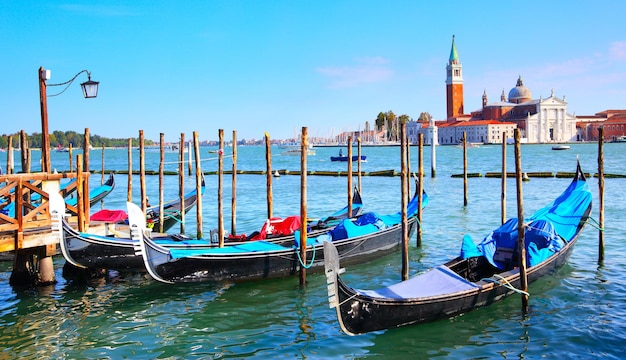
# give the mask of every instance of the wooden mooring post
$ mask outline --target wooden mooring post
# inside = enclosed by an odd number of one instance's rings
[[[198,135],[197,131],[193,131],[193,143],[195,163],[196,183],[196,195],[197,199],[196,204],[196,224],[197,230],[196,239],[203,239],[203,227],[202,204],[202,176],[203,178],[200,162],[200,147],[199,142]]]
[[[357,168],[358,174],[358,189],[359,193],[361,193],[362,187],[362,182],[361,184],[362,179],[362,175],[361,164],[362,164],[361,157],[362,153],[361,146],[361,138],[359,137],[357,138],[358,150],[357,148],[358,156],[358,164]]]
[[[12,142],[13,140],[13,136],[9,135],[8,137],[7,158],[6,170],[6,174],[14,174],[14,159],[13,146]]]
[[[231,202],[231,234],[236,234],[236,203],[237,171],[237,132],[233,129],[232,138],[232,169]]]
[[[407,196],[407,157],[406,121],[401,120],[400,131],[401,147],[400,145],[401,171],[401,205],[402,227],[402,272],[401,277],[403,281],[408,280],[409,274],[409,238],[408,233],[407,210],[407,205],[408,201]]]
[[[266,183],[267,205],[267,218],[270,219],[273,217],[273,204],[272,181],[272,167],[271,148],[270,137],[269,133],[265,132],[265,144],[266,176]]]
[[[466,132],[463,132],[462,143],[463,141],[463,173],[464,195],[464,206],[468,206],[468,181],[467,160],[467,141]]]
[[[502,155],[501,190],[501,224],[504,224],[506,221],[506,190],[507,172],[507,168],[506,170],[507,164],[506,159],[507,155],[506,132],[503,132],[502,137],[503,141],[502,142]]]
[[[525,235],[524,210],[523,205],[523,187],[521,155],[520,133],[520,129],[515,129],[514,133],[515,143],[515,155],[516,177],[517,196],[518,238],[519,267],[521,296],[522,302],[522,309],[523,313],[527,313],[528,309],[528,283],[526,269],[527,269],[526,258]]]
[[[22,172],[25,173],[30,173],[30,165],[31,165],[29,148],[28,143],[28,139],[25,131],[21,129],[20,134],[20,142],[21,156]]]
[[[352,201],[352,176],[353,178],[352,169],[353,165],[352,156],[353,151],[352,150],[352,136],[348,136],[348,147],[347,151],[348,155],[347,168],[347,185],[348,207],[348,214],[347,212],[348,217],[352,217],[353,202]],[[308,148],[302,151],[308,151]]]
[[[218,134],[219,138],[218,161],[218,191],[217,195],[218,209],[218,232],[219,246],[222,247],[224,246],[224,233],[223,210],[223,168],[224,146],[224,130],[219,128]]]
[[[144,131],[139,129],[139,151],[140,173],[140,195],[141,207],[144,214],[145,215],[147,211],[148,205],[148,200],[146,187],[145,180],[145,159],[144,136]]]
[[[184,183],[185,179],[184,168],[184,160],[185,138],[185,134],[181,132],[180,138],[178,160],[178,169],[179,191],[179,196],[180,204],[182,204],[180,211],[180,233],[185,234],[185,206],[184,208],[185,200],[185,195],[184,190],[185,188]]]
[[[601,264],[604,260],[604,252],[605,248],[604,239],[604,221],[605,223],[604,214],[604,157],[603,150],[604,134],[604,130],[602,126],[597,130],[599,131],[598,150],[598,166],[599,206],[599,232],[598,255],[598,262]]]
[[[422,244],[422,225],[423,209],[422,205],[423,199],[423,180],[424,176],[423,171],[423,144],[424,138],[423,133],[420,133],[418,140],[418,182],[416,185],[419,187],[415,190],[418,192],[417,223],[416,247],[420,247]],[[407,187],[407,198],[409,195],[409,187]]]
[[[303,286],[306,282],[306,268],[307,258],[306,254],[307,242],[307,170],[308,144],[308,127],[302,127],[301,146],[301,178],[300,191],[301,195],[300,200],[300,242],[299,251],[301,264],[300,265],[299,284]]]
[[[89,128],[85,128],[83,146],[83,171],[86,173],[90,173],[90,132]],[[85,231],[88,231],[89,227],[90,202],[89,193],[90,185],[89,176],[86,176],[84,182],[84,204],[83,202],[84,209],[84,213],[86,217],[84,224],[85,224]],[[48,148],[48,155],[50,149]],[[48,163],[48,168],[50,165]]]
[[[132,202],[132,138],[128,138],[128,167],[127,188],[127,200],[128,202]]]
[[[165,154],[164,133],[160,133],[159,142],[160,159],[159,166],[159,194],[158,198],[159,204],[159,228],[156,230],[160,233],[164,233],[164,168]]]

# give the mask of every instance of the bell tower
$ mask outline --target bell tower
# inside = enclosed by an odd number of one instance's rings
[[[463,89],[462,66],[459,59],[455,43],[455,39],[453,34],[452,40],[452,44],[449,61],[446,67],[447,78],[446,79],[447,119],[463,114],[464,110],[464,96]]]

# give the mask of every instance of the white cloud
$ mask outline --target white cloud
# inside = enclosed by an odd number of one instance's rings
[[[626,60],[626,41],[620,41],[616,42],[613,42],[610,46],[609,51],[609,55],[611,60]]]
[[[363,84],[383,82],[391,78],[394,72],[389,67],[385,66],[389,61],[381,57],[367,57],[354,59],[358,63],[352,66],[332,67],[321,67],[316,69],[317,72],[327,77],[330,81],[330,88],[345,88],[356,87]]]

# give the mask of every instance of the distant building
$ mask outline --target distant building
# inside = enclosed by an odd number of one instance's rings
[[[516,128],[520,129],[521,141],[527,143],[555,143],[581,141],[598,141],[598,127],[604,127],[604,141],[626,141],[626,110],[606,110],[590,116],[578,116],[568,113],[566,97],[557,98],[553,90],[548,98],[533,99],[531,90],[524,85],[521,75],[517,79],[516,85],[509,92],[507,97],[503,89],[498,101],[489,103],[486,90],[482,96],[482,107],[468,114],[464,114],[464,85],[462,67],[453,35],[449,60],[446,66],[446,89],[447,119],[442,121],[418,122],[411,121],[406,125],[410,143],[417,143],[419,134],[424,134],[424,145],[430,145],[434,142],[440,144],[459,144],[465,131],[468,142],[477,143],[498,144],[513,138],[513,133]]]
[[[514,128],[519,128],[524,142],[533,143],[545,143],[577,141],[582,139],[581,135],[577,129],[577,120],[575,116],[568,113],[565,98],[556,98],[553,90],[550,97],[546,98],[533,99],[531,91],[524,85],[521,75],[517,81],[516,86],[509,91],[507,99],[503,90],[498,101],[489,103],[486,91],[482,94],[482,108],[467,114],[463,113],[464,103],[462,67],[453,35],[450,57],[446,69],[447,120],[435,123],[439,127],[438,137],[440,144],[455,144],[459,142],[464,131],[469,142],[496,143],[501,143],[506,140],[503,135],[507,138],[512,137]]]
[[[581,140],[588,141],[597,141],[599,137],[598,129],[600,126],[604,127],[604,141],[626,141],[626,110],[606,110],[591,116],[581,116],[577,117],[577,126]]]
[[[444,145],[449,144],[459,144],[463,137],[465,131],[467,142],[472,143],[497,144],[503,142],[503,133],[505,133],[505,138],[512,138],[514,129],[518,126],[515,123],[492,120],[473,120],[471,121],[461,121],[447,122],[443,123],[438,126],[438,135],[439,143]]]

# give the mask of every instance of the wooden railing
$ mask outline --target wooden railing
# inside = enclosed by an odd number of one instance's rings
[[[77,189],[79,196],[89,192],[79,188],[89,183],[83,180],[88,179],[89,173],[83,173],[79,176],[75,173],[54,174],[44,173],[26,173],[20,174],[0,175],[0,234],[14,233],[14,249],[18,250],[23,248],[24,231],[50,226],[51,222],[49,207],[49,191],[59,191],[59,185],[60,179],[69,178],[77,178],[78,180],[68,188],[64,189],[65,192],[71,192],[72,188]],[[84,198],[74,210],[82,215],[80,209],[84,203]]]

